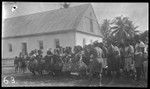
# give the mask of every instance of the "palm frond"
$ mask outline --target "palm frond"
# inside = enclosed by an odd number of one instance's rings
[[[112,36],[118,33],[119,29],[117,29],[113,31],[111,33]]]
[[[116,26],[114,26],[110,28],[110,30],[114,29],[118,29],[120,27]]]

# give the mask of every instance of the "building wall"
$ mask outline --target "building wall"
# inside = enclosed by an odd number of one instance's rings
[[[97,40],[100,42],[102,41],[102,37],[97,37],[100,36],[100,32],[99,25],[95,16],[94,12],[92,8],[92,6],[89,6],[87,10],[85,11],[83,16],[80,21],[78,27],[76,28],[77,32],[70,32],[58,34],[45,35],[37,36],[30,36],[26,37],[16,38],[3,39],[2,42],[2,50],[3,50],[2,54],[2,58],[11,58],[19,55],[19,51],[20,53],[22,49],[22,42],[26,42],[27,44],[27,51],[29,52],[34,49],[39,49],[39,45],[38,41],[41,40],[43,40],[44,48],[43,52],[44,54],[42,55],[45,55],[48,48],[50,48],[54,49],[55,47],[55,39],[59,39],[60,41],[60,46],[64,47],[69,46],[73,47],[75,45],[79,45],[83,46],[83,39],[85,39],[86,43],[87,44],[91,43],[91,41],[93,42]],[[8,45],[9,43],[12,44],[12,50],[14,51],[10,52],[8,50]],[[91,26],[90,19],[92,19],[93,28],[93,32],[91,32],[90,27]],[[94,35],[84,34],[87,33],[93,34]],[[97,36],[93,36],[96,35],[98,35]],[[81,33],[84,32],[86,33]],[[79,32],[80,31],[82,32]]]
[[[77,31],[82,31],[80,32],[76,32],[75,39],[76,37],[76,45],[80,45],[83,46],[83,39],[85,39],[86,43],[86,44],[90,44],[92,39],[92,42],[96,41],[101,42],[102,42],[102,38],[100,36],[100,30],[99,25],[97,21],[97,19],[94,13],[94,9],[93,11],[91,4],[86,11],[85,11],[83,16],[77,28]],[[91,27],[90,19],[92,19],[93,28],[93,32],[92,33],[91,28],[90,25]],[[88,33],[92,34],[94,35],[85,34]],[[94,36],[95,35],[97,36]]]
[[[97,19],[94,13],[94,11],[91,5],[90,5],[86,11],[84,12],[83,17],[82,17],[80,22],[77,28],[78,31],[81,31],[93,34],[98,35],[100,36],[101,32],[100,31],[100,27],[98,23]],[[90,26],[91,22],[90,24],[90,19],[92,19],[93,28],[93,32],[92,33],[90,28],[92,27],[90,27],[91,25]]]
[[[47,49],[51,48],[54,49],[55,47],[55,39],[59,39],[60,43],[60,46],[64,47],[69,46],[73,47],[75,43],[74,39],[75,40],[74,36],[76,34],[72,32],[67,32],[69,33],[54,34],[50,35],[34,36],[27,37],[17,38],[3,39],[2,42],[2,58],[12,58],[19,55],[19,51],[20,53],[22,49],[22,42],[26,42],[27,44],[27,51],[29,52],[34,49],[39,49],[39,44],[38,42],[39,40],[43,40],[43,44],[44,48],[43,51],[43,55],[45,55],[47,50]],[[9,52],[8,47],[9,42],[11,45],[12,43],[12,52]]]
[[[91,40],[93,44],[94,41],[102,42],[102,38],[94,36],[93,36],[86,34],[78,32],[76,32],[76,43],[74,44],[83,46],[83,39],[85,39],[86,43],[85,42],[86,45],[91,44]]]

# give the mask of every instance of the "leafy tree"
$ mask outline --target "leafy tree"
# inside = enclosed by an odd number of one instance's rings
[[[148,41],[148,30],[145,31],[139,35],[139,39],[144,42]]]
[[[109,27],[110,23],[109,20],[105,19],[104,20],[101,26],[101,31],[105,39],[106,38],[109,36],[110,26]]]
[[[110,20],[104,19],[102,24],[101,27],[101,31],[103,35],[103,42],[105,43],[109,43],[107,42],[111,43],[110,40],[111,39],[110,34]]]

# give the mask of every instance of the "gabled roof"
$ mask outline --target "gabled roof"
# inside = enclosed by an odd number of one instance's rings
[[[66,9],[65,8],[61,9],[54,10],[48,11],[37,13],[21,16],[10,18],[9,18],[4,21],[3,36],[4,38],[7,37],[21,36],[28,35],[43,33],[48,33],[57,31],[74,30],[78,25],[82,16],[90,4],[86,4],[82,5],[73,7],[70,7]]]

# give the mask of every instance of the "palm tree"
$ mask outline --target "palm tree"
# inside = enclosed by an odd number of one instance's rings
[[[127,40],[134,37],[135,35],[138,31],[136,30],[138,27],[139,26],[134,26],[133,22],[128,19],[130,18],[121,16],[120,17],[116,17],[111,23],[112,27],[110,28],[112,32],[111,31],[111,36],[115,37],[116,41],[120,44],[124,44],[126,40]]]

